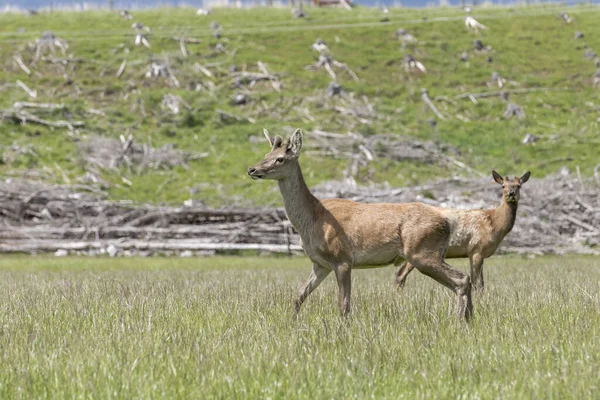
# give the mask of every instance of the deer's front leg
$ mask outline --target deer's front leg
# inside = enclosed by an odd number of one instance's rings
[[[483,265],[484,258],[481,254],[475,253],[470,257],[471,271],[471,279],[474,291],[480,291],[484,289]]]
[[[340,312],[343,316],[348,316],[350,311],[351,282],[351,268],[350,264],[346,263],[335,265],[334,270],[335,271],[339,289],[339,296],[338,300]]]
[[[313,262],[313,269],[308,279],[301,289],[298,297],[295,303],[295,312],[296,314],[300,311],[301,306],[308,296],[314,291],[328,275],[332,271]]]

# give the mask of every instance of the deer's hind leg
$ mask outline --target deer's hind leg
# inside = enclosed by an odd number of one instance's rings
[[[473,308],[471,296],[471,282],[469,276],[453,268],[443,260],[441,256],[436,255],[435,257],[419,255],[411,257],[411,263],[422,273],[434,279],[457,294],[458,317],[469,321],[473,314]]]
[[[313,269],[308,279],[301,289],[298,297],[295,302],[295,312],[297,315],[300,310],[301,306],[306,299],[322,282],[329,274],[332,270],[319,265],[313,262]]]
[[[407,276],[414,268],[414,267],[410,262],[406,261],[404,261],[399,267],[397,270],[396,275],[396,280],[397,286],[402,289],[405,285]]]

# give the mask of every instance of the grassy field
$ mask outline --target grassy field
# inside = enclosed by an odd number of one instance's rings
[[[377,9],[333,10],[309,10],[310,19],[294,20],[287,9],[215,10],[210,17],[197,17],[193,9],[160,9],[134,12],[135,19],[151,27],[150,49],[134,46],[131,22],[107,11],[47,13],[32,17],[0,13],[0,86],[21,80],[39,92],[36,101],[63,103],[66,109],[39,114],[49,119],[85,120],[85,127],[74,133],[6,120],[0,123],[0,174],[6,176],[36,170],[58,183],[75,182],[85,171],[77,147],[90,136],[117,137],[128,130],[139,143],[152,143],[156,148],[171,142],[184,150],[210,155],[190,163],[189,167],[140,173],[105,171],[102,177],[111,184],[110,197],[153,202],[179,202],[189,197],[189,188],[196,188],[198,198],[212,205],[280,202],[262,185],[252,184],[243,172],[267,151],[264,143],[250,143],[251,135],[260,137],[263,126],[278,134],[288,128],[321,129],[343,133],[350,129],[365,135],[388,133],[435,141],[457,148],[460,160],[485,173],[494,168],[514,175],[530,168],[538,178],[563,166],[580,167],[583,175],[590,176],[600,148],[597,132],[600,92],[591,85],[596,67],[584,57],[584,44],[600,53],[600,36],[596,33],[599,7],[584,6],[568,8],[575,21],[567,25],[557,18],[560,7],[480,8],[473,15],[490,29],[477,35],[464,29],[464,13],[456,9],[391,9],[389,23],[380,23],[382,15]],[[335,58],[348,64],[360,77],[359,83],[340,71],[339,83],[357,98],[366,96],[380,115],[369,125],[335,114],[310,101],[304,105],[314,120],[296,109],[306,98],[323,94],[331,79],[324,70],[311,71],[304,68],[317,60],[311,44],[319,37],[325,40]],[[387,181],[393,186],[422,183],[432,178],[464,173],[461,169],[381,158],[359,171],[358,183]],[[511,100],[524,108],[527,118],[506,120],[502,116],[507,104],[497,96],[477,102],[454,98],[463,93],[491,90],[485,85],[494,70],[513,84],[508,89],[557,88],[561,90],[512,95]],[[227,70],[230,65],[255,71],[257,61],[263,61],[273,73],[280,74],[283,87],[280,95],[268,84],[260,83],[249,89],[250,104],[238,107],[230,103],[234,92]],[[42,61],[31,67],[33,53],[27,46],[45,31],[52,31],[69,43],[68,54],[81,60],[65,67]],[[303,164],[309,185],[341,177],[347,160],[305,155]],[[172,87],[164,81],[143,78],[151,59],[168,60],[182,86]],[[169,93],[181,96],[193,109],[173,116],[160,107],[161,98]],[[420,88],[426,88],[448,120],[439,120],[435,131],[427,121],[434,116],[420,101]],[[218,120],[215,110],[250,116],[265,105],[283,114],[280,118],[269,112],[255,115],[256,123]],[[32,100],[19,87],[6,87],[0,100],[0,109],[10,109],[15,102]],[[410,52],[428,67],[427,75],[406,74],[401,59]],[[393,34],[399,26],[408,29],[419,41],[415,48],[402,49]],[[189,57],[184,58],[174,37],[182,35],[203,39],[200,44],[188,44]],[[491,52],[478,54],[471,49],[476,38],[493,47]],[[210,21],[218,21],[223,27],[221,40],[210,36]],[[215,92],[189,90],[192,85],[212,80]],[[12,57],[18,53],[33,71],[29,77],[18,66]],[[534,147],[519,143],[528,132],[542,138]],[[194,65],[208,65],[214,77],[207,78]],[[460,53],[470,49],[470,68],[460,61]],[[124,59],[129,63],[120,80],[115,75]],[[220,41],[231,53],[216,53],[213,47]],[[30,146],[30,153],[11,150],[13,143],[20,148]],[[89,108],[104,111],[105,117],[87,113]],[[584,32],[585,39],[574,40],[574,31]],[[130,186],[123,184],[120,174],[134,183]],[[315,143],[309,135],[305,140],[307,146]]]
[[[297,321],[292,322],[292,297],[310,269],[306,258],[223,257],[187,259],[134,259],[3,257],[0,261],[0,398],[288,398],[379,398],[430,398],[493,399],[501,398],[588,399],[599,397],[600,355],[600,270],[594,257],[541,257],[532,259],[506,255],[486,261],[487,291],[474,297],[476,311],[473,323],[467,327],[453,318],[454,299],[450,292],[420,274],[411,275],[406,289],[399,293],[393,285],[393,268],[357,271],[354,276],[352,317],[346,321],[337,314],[335,281],[329,278],[307,302]],[[465,262],[452,263],[465,269]]]

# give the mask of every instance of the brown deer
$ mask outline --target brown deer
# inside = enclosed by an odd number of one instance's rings
[[[451,232],[451,221],[442,215],[441,209],[420,203],[394,204],[364,204],[342,199],[319,200],[308,190],[298,161],[302,145],[302,134],[299,129],[285,141],[279,136],[271,138],[265,129],[265,133],[272,149],[261,162],[248,169],[248,174],[254,179],[270,179],[277,180],[288,218],[301,236],[304,249],[313,264],[313,269],[307,281],[303,286],[295,303],[295,313],[299,313],[302,303],[333,270],[339,286],[339,310],[345,316],[350,312],[351,272],[353,268],[381,267],[392,264],[398,265],[406,259],[419,270],[455,292],[458,298],[458,316],[467,320],[472,316],[471,285],[469,276],[453,268],[443,261]]]
[[[509,179],[509,177],[502,178],[496,171],[492,171],[493,179],[501,185],[503,194],[501,203],[498,207],[487,210],[468,210],[446,209],[439,208],[440,212],[451,222],[452,232],[446,256],[448,258],[469,258],[471,267],[471,279],[474,290],[484,290],[483,265],[484,259],[493,255],[504,238],[511,230],[515,222],[521,186],[530,178],[529,170],[520,178]],[[396,281],[400,287],[404,287],[407,276],[414,267],[408,260],[397,270]]]

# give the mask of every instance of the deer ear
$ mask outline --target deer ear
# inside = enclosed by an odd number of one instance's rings
[[[302,146],[302,131],[299,129],[297,129],[288,140],[288,146],[287,150],[291,152],[295,157],[299,157]]]
[[[273,140],[270,136],[268,131],[266,130],[268,129],[263,129],[263,132],[269,143],[272,149],[273,145]]]
[[[531,173],[532,172],[528,171],[520,178],[519,179],[520,184],[527,182],[530,177]]]
[[[504,180],[494,169],[492,172],[492,175],[494,179],[497,183],[502,185],[504,181]]]

